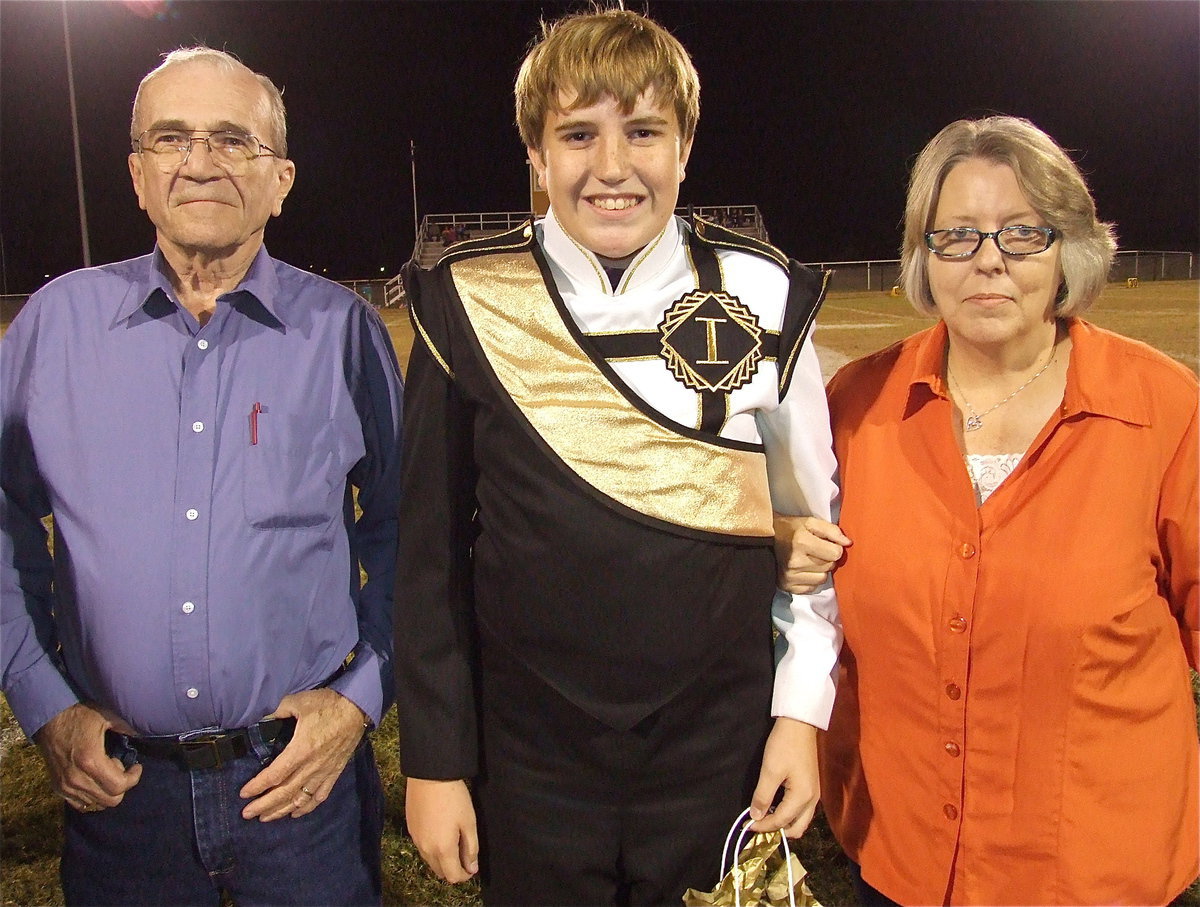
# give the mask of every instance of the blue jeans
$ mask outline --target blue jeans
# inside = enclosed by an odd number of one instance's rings
[[[85,814],[66,807],[61,877],[67,905],[219,905],[223,889],[242,907],[261,905],[378,905],[381,900],[380,854],[384,797],[370,743],[365,737],[324,803],[301,819],[286,818],[267,823],[243,819],[240,814],[247,802],[237,795],[241,787],[275,757],[280,747],[252,739],[253,753],[224,764],[221,768],[190,771],[168,760],[142,757],[143,775],[116,808]],[[130,763],[137,755],[121,737],[112,754]]]

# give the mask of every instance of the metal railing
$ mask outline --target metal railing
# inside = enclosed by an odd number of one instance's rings
[[[830,279],[829,288],[833,291],[888,291],[899,282],[900,260],[867,260],[865,261],[840,261],[806,262],[809,267],[824,271],[833,271],[837,275]]]
[[[1193,254],[1189,252],[1131,250],[1118,252],[1108,279],[1112,281],[1124,281],[1131,277],[1141,280],[1191,280],[1195,275]]]
[[[445,248],[457,241],[499,233],[521,225],[530,219],[531,213],[527,212],[500,212],[427,214],[422,219],[419,236],[415,244],[412,257],[422,269],[431,267],[441,255]],[[769,243],[769,238],[763,218],[756,205],[710,205],[677,208],[676,213],[684,217],[691,211],[700,217]]]

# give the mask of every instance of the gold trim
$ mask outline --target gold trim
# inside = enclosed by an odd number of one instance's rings
[[[474,331],[498,380],[544,442],[583,481],[629,509],[673,525],[725,535],[768,538],[774,534],[764,452],[719,445],[685,436],[646,415],[630,403],[580,347],[564,322],[530,253],[464,259],[451,265],[451,274]]]
[[[748,243],[744,245],[736,242],[720,240],[707,235],[702,235],[703,241],[710,245],[751,254],[756,254],[760,257],[766,258],[787,269],[786,258],[782,253],[765,243],[752,245]]]
[[[784,387],[788,383],[791,371],[799,352],[803,345],[803,339],[793,347],[788,356],[788,358],[780,379],[780,387]],[[814,315],[810,320],[810,325],[815,318],[815,314],[824,298],[831,272],[825,269],[821,272],[823,276],[821,288],[814,304]],[[805,337],[809,336],[811,331],[805,332]]]
[[[693,286],[699,287],[700,283],[700,278],[698,270],[695,264],[691,246],[687,241],[682,243],[684,249],[686,261],[693,278]],[[724,287],[723,274],[722,275],[722,287]]]
[[[696,235],[707,244],[749,253],[772,260],[786,270],[788,269],[788,256],[771,244],[696,216],[694,219]]]
[[[695,427],[696,430],[701,430],[703,425],[703,418],[704,402],[703,395],[698,393],[697,395],[697,413]],[[722,401],[724,409],[724,413],[721,424],[723,428],[728,423],[730,416],[731,401],[729,393],[721,393]]]
[[[586,336],[593,337],[610,336],[634,334],[641,334],[658,336],[660,332],[658,328],[651,329],[638,329],[619,331],[592,331],[586,332]]]
[[[642,252],[628,267],[622,279],[619,283],[620,292],[625,292],[628,288],[630,282],[634,273],[645,261],[653,252],[664,236],[670,224],[670,220],[668,223],[654,240],[654,241],[644,248]]]
[[[454,379],[453,372],[432,342],[428,334],[421,323],[414,308],[411,305],[409,309],[410,318],[425,344],[438,364],[445,372],[449,378]]]
[[[473,240],[465,240],[448,247],[438,260],[438,265],[454,260],[465,255],[483,254],[494,251],[505,251],[526,248],[532,236],[532,222],[526,222],[525,224],[494,236]],[[499,242],[515,235],[519,235],[515,242]]]
[[[615,295],[607,276],[599,266],[591,253],[577,241],[562,225],[552,208],[551,213],[560,230],[584,257],[592,267],[606,295]]]

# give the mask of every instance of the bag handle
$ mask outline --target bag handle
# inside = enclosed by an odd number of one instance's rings
[[[720,871],[718,877],[723,879],[728,871],[732,871],[737,866],[737,860],[742,850],[744,842],[754,820],[749,818],[750,808],[746,808],[736,819],[730,829],[724,844],[721,856]],[[789,907],[796,907],[795,898],[795,881],[790,859],[791,854],[786,835],[782,829],[779,832],[785,856],[785,864],[787,869],[789,886],[788,893]],[[741,907],[740,896],[740,885],[734,884],[734,907]],[[740,827],[736,842],[732,855],[728,849]],[[727,871],[726,864],[727,855],[732,858]]]

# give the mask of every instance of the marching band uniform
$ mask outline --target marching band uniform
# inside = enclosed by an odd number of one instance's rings
[[[676,899],[684,887],[715,883],[716,850],[729,824],[750,800],[772,714],[824,727],[831,711],[840,629],[831,585],[805,597],[776,591],[771,510],[830,517],[835,471],[822,379],[809,332],[825,291],[820,278],[771,247],[697,219],[673,218],[613,284],[596,257],[566,235],[551,212],[536,224],[452,247],[432,272],[409,268],[406,281],[416,335],[406,383],[406,440],[396,621],[402,770],[412,778],[474,778],[488,902],[588,902],[587,878],[619,863],[630,879],[645,865],[646,884],[632,900]],[[768,608],[780,632],[774,664]]]

